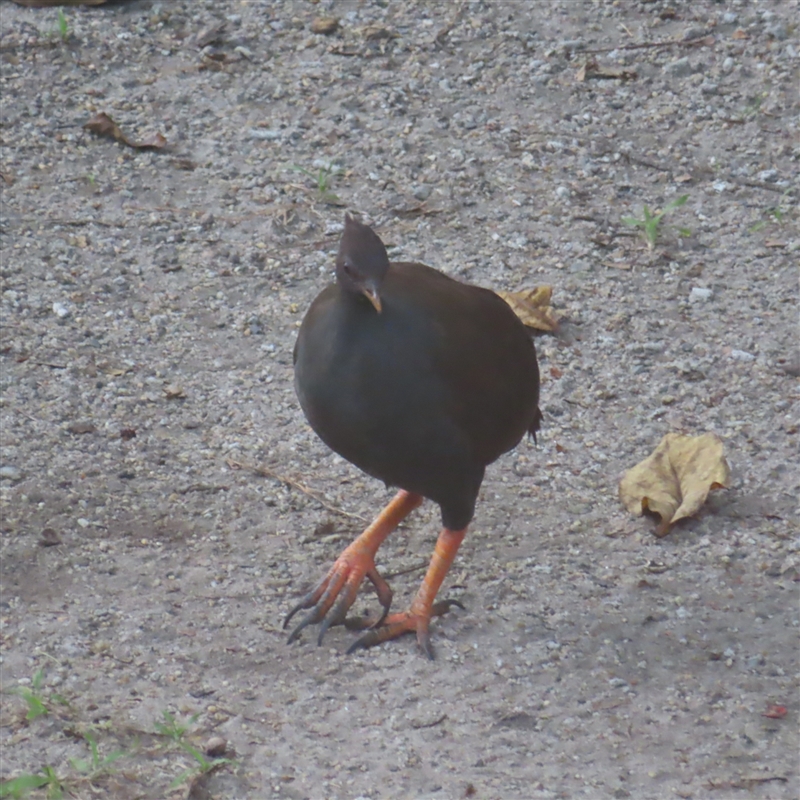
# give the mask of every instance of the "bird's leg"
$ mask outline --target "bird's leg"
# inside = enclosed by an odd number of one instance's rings
[[[434,660],[434,655],[430,641],[429,624],[432,617],[444,614],[454,605],[464,609],[458,601],[450,600],[433,603],[448,571],[453,562],[467,529],[455,531],[446,528],[441,531],[425,577],[408,611],[389,615],[361,637],[348,649],[347,653],[392,639],[408,632],[416,632],[418,644],[428,658]],[[350,628],[360,629],[366,626],[363,620],[348,620],[346,624]]]
[[[384,611],[380,621],[387,616],[392,599],[392,593],[388,583],[377,573],[374,560],[378,549],[387,537],[407,515],[423,502],[422,496],[401,490],[370,525],[342,552],[324,578],[287,615],[282,627],[286,628],[293,616],[300,610],[311,609],[289,636],[289,642],[294,641],[306,626],[322,622],[318,640],[320,645],[327,628],[344,622],[347,612],[355,600],[359,588],[365,576],[372,582]]]

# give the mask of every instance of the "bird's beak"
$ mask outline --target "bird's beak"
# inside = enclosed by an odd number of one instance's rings
[[[380,314],[382,310],[382,305],[380,297],[376,288],[372,286],[363,286],[362,292],[372,304],[376,311]]]

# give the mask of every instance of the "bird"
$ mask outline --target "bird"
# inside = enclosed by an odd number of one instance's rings
[[[471,522],[486,467],[530,434],[535,439],[542,417],[539,407],[539,367],[532,337],[507,303],[491,290],[456,280],[422,263],[390,261],[384,243],[372,228],[347,213],[336,259],[336,281],[324,289],[311,304],[301,324],[294,350],[295,394],[312,429],[328,447],[366,473],[399,491],[366,529],[339,556],[325,575],[285,617],[284,630],[298,611],[308,612],[291,632],[288,642],[294,642],[306,626],[320,624],[318,644],[331,626],[342,624],[365,632],[347,649],[349,653],[414,632],[421,651],[433,661],[430,620],[461,604],[455,600],[436,601],[436,597]],[[376,569],[375,556],[382,542],[425,498],[439,505],[443,525],[422,584],[408,610],[391,614],[392,590]],[[365,578],[373,585],[383,611],[379,617],[347,617]]]

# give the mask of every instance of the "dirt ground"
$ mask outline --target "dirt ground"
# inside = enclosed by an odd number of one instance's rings
[[[2,762],[3,796],[27,796],[22,784],[49,780],[30,797],[373,799],[687,798],[799,798],[798,703],[800,613],[798,271],[800,256],[800,2],[726,2],[384,2],[118,2],[91,8],[28,9],[0,1],[2,250],[0,498],[2,502]],[[302,312],[329,280],[345,207],[373,224],[398,260],[420,260],[467,281],[506,290],[552,284],[562,332],[538,337],[544,422],[538,446],[527,441],[489,468],[474,521],[442,593],[465,604],[435,623],[433,664],[407,638],[346,657],[353,634],[337,627],[318,648],[313,629],[288,646],[281,619],[392,493],[325,449],[303,419],[292,387],[292,349]],[[631,517],[616,497],[619,477],[671,431],[719,434],[732,470],[731,488],[714,494],[702,513],[659,541],[652,519]],[[381,548],[379,569],[390,578],[398,609],[414,594],[438,532],[438,509],[427,503]],[[110,115],[134,145],[161,132],[164,149],[135,149],[81,128],[99,111]],[[625,217],[640,217],[686,194],[688,200],[662,217],[652,249]],[[337,31],[314,34],[311,21],[329,15],[341,20]],[[366,591],[357,610],[376,606]]]

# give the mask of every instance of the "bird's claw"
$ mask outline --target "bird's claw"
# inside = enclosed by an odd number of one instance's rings
[[[430,661],[436,658],[430,641],[429,624],[432,617],[445,615],[453,605],[465,611],[464,605],[459,600],[449,599],[433,604],[429,613],[409,611],[388,616],[384,614],[379,620],[371,622],[368,618],[346,619],[345,624],[349,630],[367,630],[367,632],[354,642],[347,650],[347,654],[393,639],[403,634],[411,632],[416,632],[418,645]]]
[[[317,643],[321,645],[328,628],[345,623],[347,613],[354,602],[363,579],[367,577],[373,585],[383,610],[380,621],[387,617],[392,601],[392,591],[388,584],[377,571],[372,558],[363,554],[349,554],[346,549],[330,569],[328,573],[286,616],[283,626],[285,630],[295,614],[302,610],[311,610],[290,633],[288,643],[296,641],[303,629],[310,625],[321,623]]]

